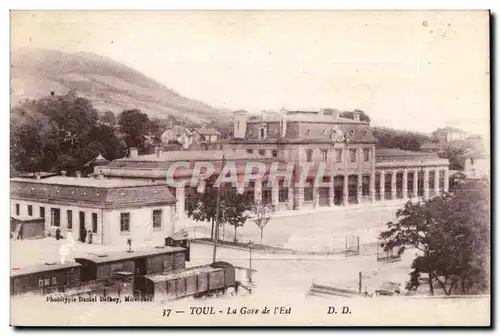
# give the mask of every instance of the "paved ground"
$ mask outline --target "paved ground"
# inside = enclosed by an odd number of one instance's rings
[[[278,213],[267,225],[264,231],[262,243],[268,245],[295,249],[317,251],[328,251],[345,245],[345,237],[349,235],[360,236],[360,244],[364,244],[376,242],[378,233],[386,228],[386,223],[394,219],[396,210],[402,207],[401,203],[389,203],[384,206],[374,206],[327,209],[320,209],[316,211],[304,211],[296,212],[292,215],[288,213],[284,216]],[[255,223],[249,220],[243,227],[238,228],[238,241],[252,241],[260,242],[260,232]],[[197,237],[209,235],[210,229],[205,223],[198,223],[192,222],[187,225],[198,226],[204,226],[189,230],[191,236]],[[234,226],[225,228],[225,240],[232,240],[234,236]]]

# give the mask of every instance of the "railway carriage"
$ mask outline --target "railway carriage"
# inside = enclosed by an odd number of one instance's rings
[[[55,262],[49,262],[31,267],[19,268],[12,268],[10,278],[11,284],[11,295],[22,294],[32,292],[37,292],[43,294],[59,291],[64,291],[69,288],[79,286],[81,279],[81,271],[82,265],[74,261],[70,261],[65,263]]]

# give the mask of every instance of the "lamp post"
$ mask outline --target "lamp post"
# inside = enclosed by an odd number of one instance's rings
[[[253,241],[249,241],[248,245],[249,249],[249,283],[252,283],[252,257]]]
[[[220,195],[221,189],[220,191],[221,185],[217,186],[216,207],[215,226],[214,231],[215,237],[214,241],[213,258],[212,258],[214,263],[216,260],[217,246],[219,230],[219,226],[220,206]],[[225,155],[223,155],[222,160],[220,174],[224,168],[226,162],[225,157]]]

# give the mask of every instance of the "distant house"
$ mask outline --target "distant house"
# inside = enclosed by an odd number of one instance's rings
[[[111,162],[106,159],[100,154],[98,156],[91,160],[87,162],[84,166],[84,172],[87,174],[91,174],[94,170],[95,167],[100,166],[105,166],[109,164]]]
[[[488,159],[482,151],[478,150],[470,150],[462,156],[464,160],[464,169],[463,173],[470,179],[476,179],[484,177],[489,175],[489,164]]]
[[[419,151],[431,153],[436,153],[440,151],[441,149],[441,147],[439,143],[431,142],[427,142],[423,144],[422,144]]]
[[[215,143],[219,141],[220,139],[221,134],[216,129],[210,128],[204,126],[194,131],[194,133],[197,141],[203,143]]]
[[[181,145],[183,149],[189,149],[189,148],[193,142],[193,133],[187,127],[181,126],[173,126],[168,128],[162,133],[161,138],[162,145],[166,145],[174,143],[177,143]]]
[[[465,140],[467,137],[467,133],[460,129],[453,127],[443,127],[445,128],[440,128],[433,132],[432,137],[441,144],[443,144],[458,140]]]

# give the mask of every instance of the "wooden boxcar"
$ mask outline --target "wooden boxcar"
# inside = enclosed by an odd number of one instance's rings
[[[224,262],[217,262],[210,265],[200,266],[159,274],[137,277],[134,285],[135,289],[142,297],[153,298],[156,300],[173,300],[184,297],[193,296],[200,296],[212,293],[222,293],[231,287],[235,287],[235,272],[234,268],[231,264]]]
[[[56,262],[52,263],[48,263],[22,268],[12,268],[10,277],[11,283],[11,295],[16,295],[31,292],[46,293],[58,291],[64,291],[70,287],[77,286],[80,284],[81,268],[82,266],[78,263],[70,261],[63,264]]]
[[[75,261],[82,265],[82,281],[101,280],[110,279],[115,274],[119,272],[128,272],[137,275],[142,275],[158,273],[185,268],[185,257],[183,248],[159,246],[160,247],[140,250],[98,254],[75,258]]]

